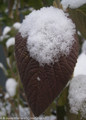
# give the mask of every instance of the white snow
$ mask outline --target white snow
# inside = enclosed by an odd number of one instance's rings
[[[3,41],[4,37],[2,36],[0,36],[0,42]]]
[[[74,76],[81,75],[86,75],[86,57],[85,53],[81,53],[78,58],[77,61],[74,71]]]
[[[56,120],[56,117],[52,115],[51,116],[47,116],[43,117],[45,116],[35,117],[34,117],[30,119],[37,120]]]
[[[41,80],[38,76],[37,79],[39,82]]]
[[[86,75],[80,75],[75,77],[71,80],[69,88],[69,95],[68,96],[70,108],[70,112],[73,113],[78,114],[78,112],[79,112],[83,115],[81,116],[86,118]]]
[[[5,102],[0,100],[0,120],[3,120],[1,119],[5,120],[6,119],[6,115],[9,115],[11,112],[11,107],[12,107],[10,103],[7,101]]]
[[[42,115],[38,117],[34,117],[30,118],[29,115],[30,117],[30,109],[27,107],[22,107],[20,104],[19,107],[19,114],[22,119],[24,118],[26,120],[30,120],[28,119],[35,120],[55,120],[56,118],[56,117],[52,115],[50,116],[45,116],[45,117]]]
[[[5,116],[6,115],[6,111],[2,102],[1,100],[0,103],[0,117]]]
[[[6,47],[8,48],[13,45],[15,44],[15,39],[16,38],[12,37],[8,39],[6,43]]]
[[[40,119],[49,120],[56,120],[56,117],[52,115],[51,116],[47,116],[43,118],[39,117],[38,120]]]
[[[23,22],[19,31],[24,38],[27,37],[27,48],[29,52],[31,57],[37,61],[38,61],[40,65],[46,64],[50,64],[58,61],[60,57],[60,56],[67,55],[69,54],[70,50],[71,49],[74,42],[75,26],[72,21],[72,20],[68,18],[68,14],[65,13],[61,10],[57,8],[51,7],[49,7],[45,8],[45,7],[41,9],[36,11],[35,9],[32,13],[27,16]]]
[[[8,35],[4,35],[0,36],[0,41],[4,41],[3,40],[8,38],[10,36]]]
[[[35,10],[32,6],[31,8],[30,6],[29,11],[31,11],[31,12]]]
[[[86,40],[85,40],[82,46],[82,52],[86,54]]]
[[[11,97],[12,97],[16,94],[16,90],[17,84],[16,80],[12,78],[9,78],[6,82],[6,90]]]
[[[6,76],[8,74],[6,69],[2,63],[0,61],[0,67],[4,72]]]
[[[4,98],[4,99],[8,99],[10,97],[8,93],[6,91]]]
[[[2,68],[3,70],[4,67],[2,63],[0,61],[0,68]]]
[[[77,33],[80,37],[81,35],[81,34],[79,30]]]
[[[11,67],[10,60],[8,56],[6,59],[6,60],[9,67]]]
[[[61,3],[65,11],[68,7],[73,9],[78,8],[83,5],[86,4],[86,0],[62,0]]]
[[[2,41],[7,38],[10,36],[8,35],[7,35],[9,31],[10,33],[11,27],[7,26],[6,26],[3,31],[2,36],[0,36],[0,41]]]
[[[8,26],[6,26],[3,31],[3,34],[4,36],[12,29]]]
[[[74,71],[74,76],[81,75],[86,75],[86,41],[84,41],[82,47],[82,52],[81,53],[78,57],[76,65]]]
[[[5,13],[8,13],[9,10],[6,8],[5,11]]]
[[[21,25],[21,23],[17,22],[13,24],[13,27],[18,30],[20,29]]]
[[[22,107],[20,104],[19,107],[19,114],[21,118],[25,118],[26,116],[26,120],[27,120],[27,117],[30,116],[30,112],[28,107]]]

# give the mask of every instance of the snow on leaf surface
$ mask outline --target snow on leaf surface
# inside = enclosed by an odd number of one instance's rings
[[[78,114],[78,112],[80,112],[83,118],[84,116],[86,119],[86,75],[79,75],[75,77],[71,80],[69,88],[69,95],[68,96],[70,108],[70,112],[75,113],[73,114]]]
[[[21,23],[17,22],[13,24],[13,27],[18,30],[20,29]]]
[[[3,70],[4,67],[2,63],[0,61],[0,68],[2,68]]]
[[[8,99],[10,97],[9,94],[10,93],[5,93],[4,99]]]
[[[7,48],[8,48],[13,45],[15,44],[15,39],[16,38],[12,37],[8,39],[6,43]]]
[[[75,26],[72,21],[72,20],[68,18],[68,14],[65,13],[61,10],[57,8],[51,7],[49,7],[45,8],[45,7],[41,9],[36,11],[35,9],[31,14],[27,15],[21,26],[19,31],[21,34],[23,38],[27,37],[27,48],[29,52],[31,57],[37,61],[38,61],[40,65],[46,64],[50,64],[58,61],[60,57],[61,56],[66,55],[66,57],[69,53],[71,49],[74,42]]]
[[[35,10],[32,6],[31,8],[30,6],[29,11],[31,11],[31,12]]]
[[[8,58],[7,56],[6,61],[8,66],[11,67],[9,56]]]
[[[6,26],[3,31],[3,35],[5,35],[12,29],[8,26]]]
[[[86,54],[86,40],[85,40],[82,46],[82,52]]]
[[[4,41],[3,40],[8,38],[10,36],[8,35],[4,35],[0,36],[0,42]]]
[[[86,75],[86,54],[85,53],[81,53],[78,58],[77,61],[74,71],[74,76],[81,75]]]
[[[62,2],[61,3],[64,9],[64,10],[68,8],[68,7],[73,9],[78,8],[83,5],[86,4],[86,0],[62,0]]]
[[[86,41],[84,41],[82,45],[82,52],[79,56],[77,60],[77,61],[74,71],[74,76],[81,75],[86,75]]]
[[[16,90],[17,84],[16,80],[12,78],[9,78],[6,82],[6,90],[11,97],[12,97],[16,94]]]

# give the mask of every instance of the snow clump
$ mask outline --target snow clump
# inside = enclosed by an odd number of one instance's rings
[[[12,78],[9,78],[6,82],[6,90],[11,97],[12,97],[16,94],[16,90],[17,84],[16,80]]]
[[[31,8],[30,6],[29,11],[31,11],[31,12],[35,10],[32,6]]]
[[[21,25],[21,23],[17,22],[13,24],[13,27],[18,30],[20,29]]]
[[[16,38],[12,37],[8,39],[6,43],[6,47],[8,48],[13,45],[15,44],[15,39]]]
[[[80,55],[78,57],[76,65],[74,71],[74,76],[81,75],[86,75],[86,42],[85,40],[82,46],[82,51]]]
[[[19,32],[20,32],[22,37],[24,38],[27,37],[27,48],[29,52],[31,57],[37,61],[38,61],[40,65],[48,64],[48,65],[52,63],[53,64],[58,61],[60,57],[66,55],[66,56],[69,55],[71,49],[74,42],[75,42],[74,36],[76,29],[75,31],[75,26],[72,21],[72,20],[68,18],[68,14],[63,12],[63,11],[57,8],[51,7],[45,7],[41,9],[36,11],[35,9],[31,14],[27,15],[21,26]]]
[[[11,29],[9,26],[6,26],[3,31],[3,36],[7,35],[8,31],[9,33]]]
[[[86,0],[62,0],[61,3],[65,11],[68,7],[73,9],[78,8],[83,5],[86,4]]]
[[[86,119],[86,75],[79,75],[75,77],[71,80],[69,88],[69,92],[68,99],[69,99],[70,111],[71,113],[78,114],[78,112],[80,112],[83,118],[84,116]]]
[[[82,46],[82,52],[86,54],[86,40],[85,40]]]
[[[81,75],[86,75],[86,54],[85,53],[81,53],[78,58],[77,61],[74,71],[74,76]]]

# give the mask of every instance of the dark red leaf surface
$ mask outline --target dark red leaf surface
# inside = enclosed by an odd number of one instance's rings
[[[73,73],[75,64],[77,60],[78,52],[78,40],[76,35],[75,34],[75,39],[76,39],[74,44],[69,55],[70,56],[66,56],[60,57],[59,62],[55,63],[54,65],[50,65],[50,66],[46,64],[44,66],[40,66],[38,62],[32,58],[30,56],[26,46],[27,38],[22,38],[20,33],[19,32],[16,36],[15,51],[17,63],[21,80],[22,81],[25,92],[27,99],[28,102],[35,116],[38,116],[43,113],[46,109],[53,101],[59,94],[65,86],[70,78],[71,78],[72,74]],[[38,77],[42,80],[37,80],[37,78]]]

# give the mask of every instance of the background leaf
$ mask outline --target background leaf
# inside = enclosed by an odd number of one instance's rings
[[[86,4],[76,9],[70,9],[69,7],[68,11],[70,15],[70,16],[75,24],[76,24],[77,29],[81,32],[82,36],[86,39]]]

